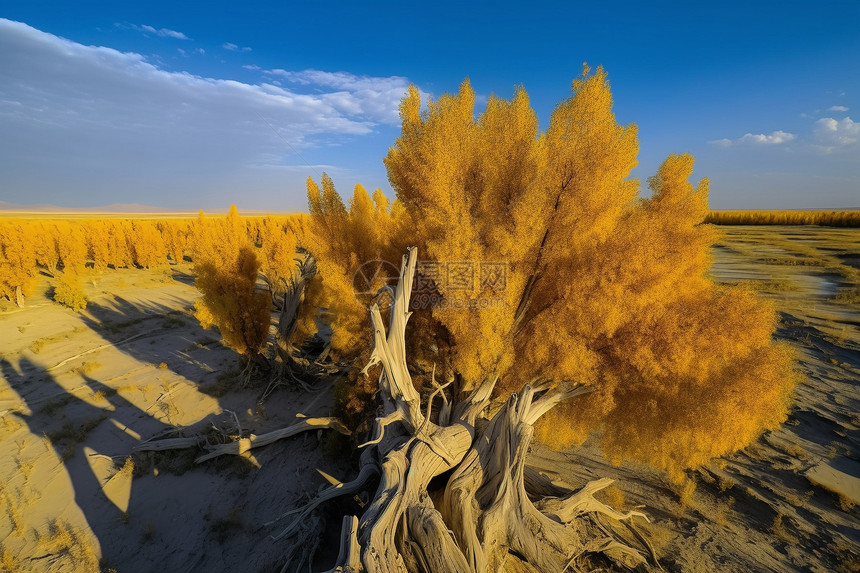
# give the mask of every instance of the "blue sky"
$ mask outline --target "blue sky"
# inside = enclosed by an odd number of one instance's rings
[[[479,95],[478,112],[490,93],[509,98],[517,84],[524,85],[545,128],[555,103],[570,95],[570,84],[585,62],[608,69],[619,122],[639,124],[640,164],[633,174],[644,182],[668,153],[691,152],[698,158],[694,177],[711,179],[711,208],[860,208],[860,1],[662,2],[462,2],[138,2],[0,2],[0,201],[17,204],[47,203],[67,207],[133,203],[184,210],[222,210],[234,202],[241,210],[306,210],[305,179],[327,170],[344,195],[357,183],[390,191],[381,159],[400,131],[396,107],[410,82],[432,97],[453,90],[468,76]]]

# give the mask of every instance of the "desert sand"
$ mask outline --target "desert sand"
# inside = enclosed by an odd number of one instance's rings
[[[333,401],[332,378],[322,379],[313,392],[279,387],[261,406],[258,401],[262,388],[239,387],[236,354],[219,343],[217,333],[203,330],[191,313],[196,294],[188,265],[149,271],[124,269],[92,275],[84,286],[90,301],[86,311],[78,314],[49,300],[52,278],[43,277],[24,309],[0,303],[0,506],[0,564],[12,571],[280,571],[289,552],[316,553],[315,570],[331,567],[336,556],[341,513],[359,511],[360,500],[345,499],[326,506],[306,526],[318,530],[319,547],[272,540],[278,525],[264,525],[312,498],[328,482],[316,469],[343,481],[354,476],[355,466],[343,453],[332,455],[322,432],[305,433],[238,456],[226,456],[195,465],[199,449],[130,454],[142,442],[163,437],[205,435],[211,440],[226,440],[242,431],[258,434],[293,424],[297,415],[330,416]],[[851,271],[860,268],[860,230],[805,227],[731,227],[716,249],[712,275],[721,282],[744,282],[774,301],[781,315],[778,337],[794,346],[805,381],[797,390],[790,418],[780,430],[766,434],[751,448],[691,473],[689,485],[678,487],[656,471],[633,465],[611,466],[593,444],[560,453],[538,446],[531,452],[530,465],[574,489],[599,476],[619,480],[601,498],[620,509],[639,507],[652,521],[639,526],[655,549],[661,567],[668,571],[860,571],[860,465],[857,446],[860,435],[860,302],[840,294],[857,287]]]

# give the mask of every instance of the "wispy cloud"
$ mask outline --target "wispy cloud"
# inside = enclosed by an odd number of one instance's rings
[[[827,111],[834,112],[845,112],[849,111],[849,107],[839,105],[835,105],[830,107]]]
[[[778,130],[768,134],[756,134],[748,133],[741,137],[733,140],[727,138],[711,141],[711,143],[722,147],[729,147],[739,145],[778,145],[790,142],[797,138],[796,134]]]
[[[290,89],[268,83],[254,84],[165,70],[141,55],[103,47],[85,46],[38,30],[21,23],[0,19],[0,133],[17,134],[0,140],[0,190],[27,189],[32,202],[58,202],[75,187],[88,189],[93,203],[116,202],[118,189],[133,199],[141,193],[183,194],[188,183],[211,186],[210,198],[253,184],[283,190],[285,182],[273,169],[270,175],[260,174],[259,165],[272,165],[271,155],[281,157],[284,164],[302,163],[260,119],[262,115],[295,149],[305,150],[371,134],[397,125],[398,105],[409,83],[405,78],[351,76],[344,73],[296,72],[294,77],[308,80],[307,90]],[[293,182],[303,188],[302,177]]]
[[[408,88],[409,82],[407,78],[398,76],[384,77],[360,76],[344,72],[329,72],[318,70],[288,71],[281,69],[264,70],[265,75],[280,78],[295,86],[312,86],[316,89],[329,88],[335,91],[320,96],[331,105],[345,113],[367,113],[379,121],[396,125],[400,123],[399,114],[399,104]],[[421,95],[426,102],[426,94]]]
[[[181,32],[165,28],[156,29],[155,27],[148,25],[139,25],[131,24],[129,27],[140,32],[152,34],[163,37],[168,37],[183,40],[188,40],[189,38]]]
[[[223,49],[230,51],[236,51],[249,52],[253,49],[249,47],[241,47],[241,49],[238,45],[229,42],[225,42],[222,46]]]
[[[813,131],[820,150],[829,153],[848,148],[853,148],[857,147],[860,140],[860,123],[853,121],[850,117],[846,117],[840,120],[833,118],[823,118],[816,121],[813,127]]]

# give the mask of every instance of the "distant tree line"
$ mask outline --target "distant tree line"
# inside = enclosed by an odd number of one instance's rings
[[[765,211],[747,210],[733,210],[729,211],[710,211],[704,222],[720,225],[812,225],[842,227],[860,227],[860,210],[833,210],[829,211],[819,210],[772,210]]]
[[[86,269],[101,271],[108,269],[129,268],[146,269],[181,263],[184,259],[193,259],[195,251],[209,253],[209,248],[201,248],[198,242],[218,239],[200,230],[205,226],[210,228],[216,220],[225,220],[223,216],[208,221],[201,213],[198,218],[153,220],[113,218],[99,218],[75,220],[8,218],[0,219],[0,297],[5,297],[21,306],[25,297],[31,294],[40,273],[57,278],[60,284],[75,284],[77,276]],[[274,230],[292,226],[286,221],[294,216],[245,217],[242,222],[242,234],[263,253],[263,236],[269,252],[263,259],[267,261],[276,256],[277,247],[272,246],[271,236]]]

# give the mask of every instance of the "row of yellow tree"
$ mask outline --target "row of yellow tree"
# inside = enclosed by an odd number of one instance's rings
[[[0,296],[21,304],[24,296],[29,294],[40,271],[54,277],[57,273],[78,274],[88,267],[100,271],[110,268],[151,268],[180,262],[199,253],[205,256],[211,255],[214,242],[222,240],[216,232],[226,217],[207,217],[201,213],[198,218],[150,220],[107,218],[69,220],[0,218]],[[270,267],[285,256],[277,250],[283,246],[274,244],[272,237],[301,224],[302,215],[291,216],[248,217],[241,221],[243,238],[258,248],[263,259]]]
[[[710,211],[704,222],[722,225],[813,225],[843,227],[860,227],[860,210],[732,210],[728,211]]]

